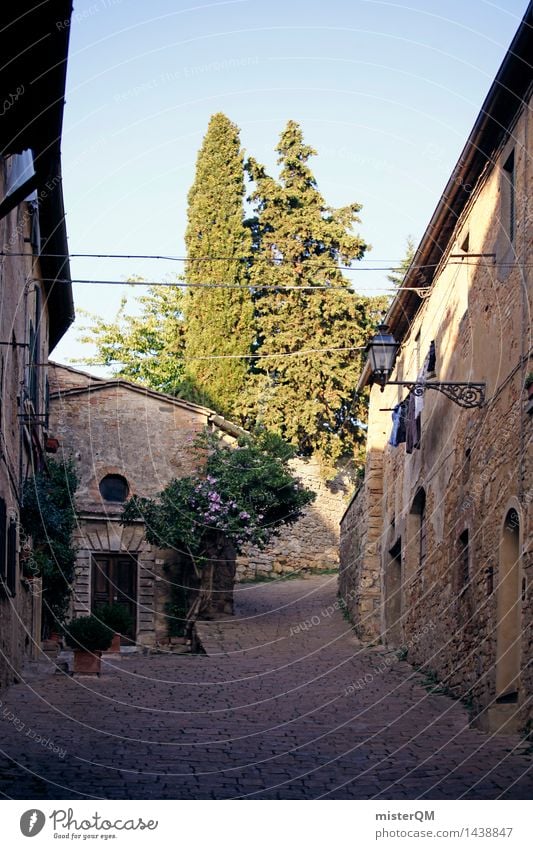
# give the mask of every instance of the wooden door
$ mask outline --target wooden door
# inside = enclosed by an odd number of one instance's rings
[[[521,617],[522,596],[521,598],[519,517],[516,510],[510,510],[507,516],[500,545],[500,558],[498,578],[497,607],[496,686],[496,703],[515,703],[519,701],[522,626]]]
[[[92,610],[95,611],[97,607],[106,604],[119,604],[125,606],[133,622],[128,633],[123,635],[121,641],[123,645],[135,642],[136,626],[137,596],[137,561],[134,556],[127,554],[98,554],[92,556]]]

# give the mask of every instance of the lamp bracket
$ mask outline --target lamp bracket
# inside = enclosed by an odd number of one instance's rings
[[[387,385],[392,385],[405,386],[416,396],[422,396],[427,389],[433,389],[441,393],[458,405],[464,408],[474,408],[483,406],[485,399],[485,395],[486,383],[448,382],[437,382],[433,381],[419,382],[387,381]]]

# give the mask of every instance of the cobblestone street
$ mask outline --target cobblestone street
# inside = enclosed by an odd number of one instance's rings
[[[443,799],[530,798],[533,792],[532,758],[519,737],[490,737],[469,727],[464,706],[441,695],[430,695],[409,665],[375,648],[364,648],[356,641],[336,602],[337,577],[327,576],[280,582],[237,586],[237,616],[201,626],[206,655],[129,655],[108,663],[100,679],[33,672],[25,681],[1,693],[1,734],[0,789],[5,797],[36,799],[114,798],[411,799]]]

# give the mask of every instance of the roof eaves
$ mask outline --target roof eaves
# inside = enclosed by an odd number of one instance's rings
[[[473,190],[488,165],[492,164],[492,156],[500,145],[519,110],[523,107],[525,98],[531,87],[533,77],[531,64],[528,60],[532,51],[533,17],[533,0],[528,5],[526,12],[491,86],[461,154],[427,227],[402,284],[402,290],[397,293],[390,306],[384,321],[390,327],[398,341],[403,341],[422,302],[416,290],[432,286],[436,271],[445,253],[461,213],[471,198]],[[364,366],[356,391],[360,391],[371,381],[371,371],[368,362]]]

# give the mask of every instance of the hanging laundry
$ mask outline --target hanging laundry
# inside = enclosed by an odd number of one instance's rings
[[[429,352],[425,359],[422,367],[417,377],[416,383],[419,385],[425,384],[427,378],[428,370],[429,356]],[[419,395],[415,395],[415,415],[419,418],[424,406],[424,393]]]
[[[389,444],[396,448],[404,442],[406,433],[405,428],[405,421],[407,413],[407,401],[402,401],[401,404],[396,404],[392,412],[392,429],[389,441]]]
[[[389,440],[389,444],[394,447],[398,447],[398,432],[400,421],[400,405],[398,404],[393,408],[392,413],[392,422],[393,422],[391,434]]]
[[[416,414],[416,396],[412,393],[409,394],[408,404],[406,420],[406,453],[411,454],[414,448],[420,448],[421,426],[420,416]]]

